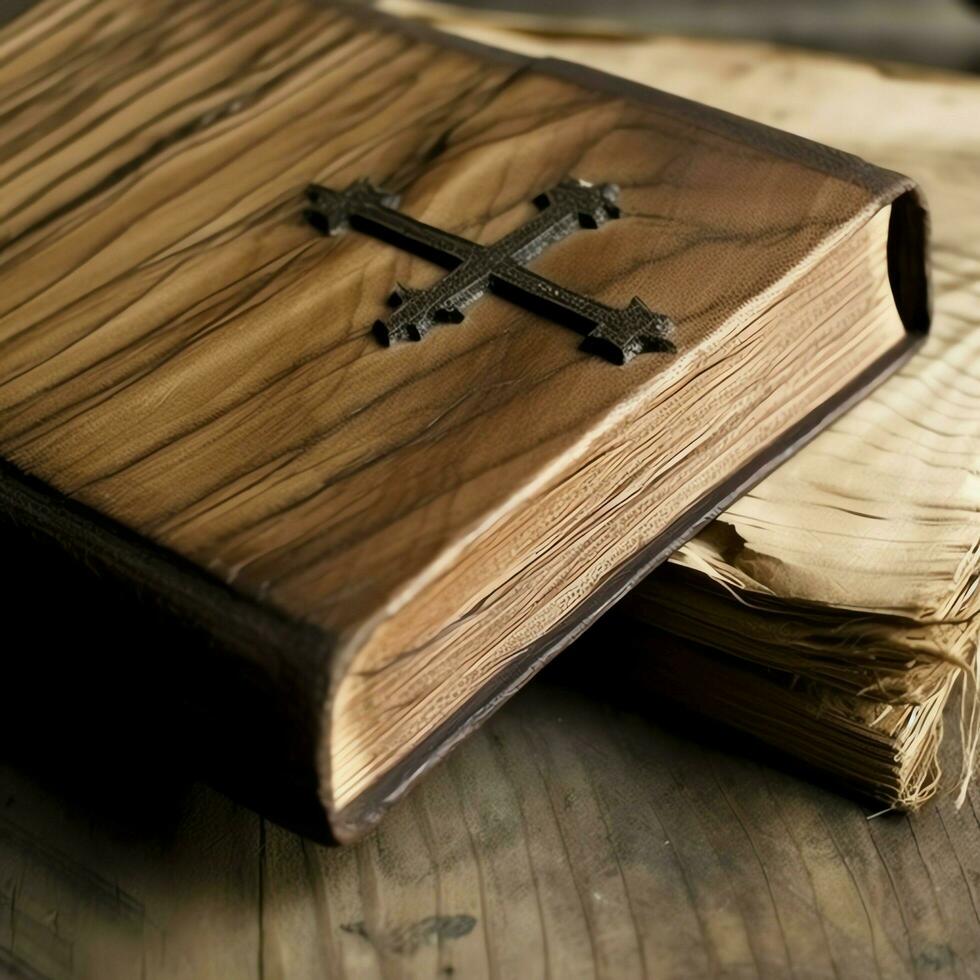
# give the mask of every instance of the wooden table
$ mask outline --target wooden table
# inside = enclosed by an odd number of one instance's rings
[[[180,773],[193,765],[188,746],[176,749],[164,724],[154,733],[103,714],[99,737],[46,718],[41,695],[17,726],[4,726],[5,763],[0,769],[0,965],[30,978],[471,977],[771,977],[826,978],[975,977],[980,966],[978,790],[959,812],[947,798],[913,816],[882,815],[753,757],[747,745],[728,746],[719,732],[697,735],[677,718],[662,724],[656,702],[641,713],[567,683],[567,667],[558,667],[527,689],[433,774],[363,844],[343,851],[311,843]],[[41,751],[36,748],[39,730],[54,725]]]
[[[980,790],[958,811],[948,797],[909,817],[881,814],[787,772],[717,730],[699,734],[683,719],[667,718],[654,698],[638,709],[596,692],[572,669],[595,655],[586,647],[567,653],[438,769],[361,845],[344,851],[313,844],[195,780],[196,745],[175,727],[167,703],[125,698],[125,677],[110,694],[85,670],[64,672],[52,656],[52,636],[7,592],[0,769],[0,975],[60,978],[555,977],[971,977],[980,976]],[[659,85],[843,145],[922,179],[935,207],[940,315],[977,316],[980,81],[868,66],[760,46],[661,39],[632,49],[623,67],[655,58]],[[95,626],[76,630],[64,657],[91,658],[100,633]],[[610,50],[578,45],[577,57],[610,58]]]

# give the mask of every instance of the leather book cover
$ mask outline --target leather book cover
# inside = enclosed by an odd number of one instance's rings
[[[134,645],[133,676],[178,671],[190,700],[233,702],[243,682],[240,754],[266,755],[320,801],[322,819],[338,841],[355,839],[426,769],[700,526],[907,358],[929,325],[925,209],[912,181],[851,156],[694,103],[576,66],[488,49],[351,7],[284,1],[43,2],[0,32],[0,497],[8,536],[28,536],[39,554],[69,556],[105,589],[139,603],[145,629],[179,627],[171,661],[144,663]]]

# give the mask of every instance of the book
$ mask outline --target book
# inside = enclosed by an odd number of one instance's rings
[[[4,235],[0,261],[0,508],[9,524],[53,542],[119,588],[210,643],[212,660],[231,675],[248,674],[274,710],[252,712],[252,727],[288,726],[289,763],[314,783],[335,839],[354,840],[437,759],[700,526],[907,359],[925,335],[929,317],[924,206],[913,181],[821,145],[574,65],[499,52],[355,8],[307,3],[199,3],[164,18],[154,3],[101,0],[86,5],[42,3],[0,34],[0,180]]]
[[[633,592],[624,610],[632,630],[649,632],[649,642],[640,644],[648,668],[665,629],[721,659],[672,658],[671,690],[686,691],[683,702],[795,754],[859,791],[897,808],[917,807],[939,789],[940,706],[950,703],[945,728],[958,727],[959,770],[944,773],[963,798],[973,773],[980,728],[976,671],[980,568],[980,508],[975,473],[980,451],[980,344],[973,292],[979,233],[975,146],[965,137],[980,108],[980,88],[958,74],[918,71],[913,85],[905,71],[774,51],[712,50],[714,73],[695,71],[687,48],[668,38],[618,40],[547,37],[492,29],[474,20],[445,20],[439,25],[537,56],[564,56],[766,120],[914,173],[924,185],[933,214],[937,315],[923,354],[727,510]],[[739,681],[740,707],[697,692],[713,676],[701,672],[716,663]],[[854,761],[886,735],[889,778],[882,779],[880,765],[834,772],[838,752]],[[786,709],[805,690],[797,732],[786,734]],[[829,739],[835,750],[814,760],[812,742]],[[768,730],[765,721],[770,707],[781,714]],[[822,111],[846,100],[849,112]],[[774,74],[781,79],[778,99],[770,83]],[[718,77],[738,79],[736,84],[718,85]],[[779,688],[758,678],[781,678]]]
[[[724,587],[678,563],[640,584],[623,604],[624,629],[647,637],[633,647],[645,646],[649,685],[669,698],[742,730],[834,776],[840,782],[895,809],[914,809],[930,799],[943,785],[939,758],[944,726],[943,712],[955,691],[960,692],[956,723],[960,730],[960,766],[953,783],[962,801],[973,775],[980,732],[980,709],[977,702],[976,660],[979,624],[975,613],[933,619],[864,612],[844,606],[834,607]],[[680,560],[695,560],[726,525],[720,523],[691,545]],[[667,652],[659,663],[661,644],[668,651],[686,640],[702,650],[702,658]],[[663,683],[663,670],[672,671],[669,682]],[[726,695],[718,697],[718,684],[725,687]]]
[[[635,621],[620,610],[601,621],[589,636],[586,650],[578,651],[569,671],[583,684],[591,662],[600,657],[607,668],[608,695],[621,697],[628,690],[645,711],[661,713],[672,705],[693,718],[706,719],[750,736],[753,746],[760,744],[794,768],[802,768],[827,783],[880,809],[913,810],[934,795],[942,782],[939,751],[944,729],[944,711],[957,680],[955,670],[948,670],[934,690],[914,703],[881,700],[812,679],[795,672],[764,665],[761,658],[749,660]]]

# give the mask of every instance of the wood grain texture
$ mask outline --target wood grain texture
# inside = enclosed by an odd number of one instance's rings
[[[264,652],[272,682],[293,673],[283,698],[303,697],[326,804],[338,833],[362,825],[392,793],[378,785],[374,734],[346,722],[392,706],[369,696],[331,714],[333,695],[412,656],[424,681],[415,727],[394,733],[401,790],[424,762],[467,727],[484,704],[520,682],[598,607],[626,589],[624,569],[661,560],[705,514],[761,471],[760,452],[828,417],[830,398],[906,349],[898,315],[872,322],[820,295],[811,311],[793,308],[794,291],[894,200],[892,215],[922,217],[911,181],[836,151],[579,69],[455,44],[347,9],[291,2],[76,0],[42,5],[0,37],[0,173],[4,237],[0,263],[0,454],[30,475],[191,563],[266,614],[320,632],[319,657],[281,643]],[[401,194],[408,214],[478,242],[493,241],[527,220],[535,197],[568,176],[622,185],[623,218],[549,248],[534,271],[619,308],[639,295],[676,322],[677,356],[645,355],[621,370],[577,350],[573,335],[497,298],[483,300],[461,328],[434,330],[424,343],[385,351],[366,331],[395,282],[423,285],[432,270],[364,236],[318,237],[300,218],[309,181],[342,188],[363,177]],[[922,251],[913,249],[913,300],[897,289],[901,317],[910,330],[924,329]],[[354,822],[336,815],[369,788],[378,799]],[[892,267],[877,259],[875,288],[887,295]],[[477,666],[463,670],[449,651],[470,650]],[[744,383],[732,398],[723,381],[737,372]],[[845,339],[843,323],[868,329]]]
[[[867,809],[743,754],[730,740],[654,721],[659,705],[637,712],[577,681],[553,670],[518,696],[362,843],[344,851],[322,848],[187,780],[188,762],[176,749],[182,727],[137,706],[133,717],[107,716],[63,684],[53,688],[42,657],[16,661],[37,663],[43,676],[12,698],[6,685],[0,745],[0,963],[16,975],[103,980],[252,977],[604,977],[931,978],[970,978],[980,973],[980,831],[977,790],[959,811],[945,798],[916,816],[867,818]],[[977,90],[975,80],[933,78],[767,48],[663,39],[633,58],[658,67],[660,84],[702,98],[737,93],[751,116],[797,115],[845,125],[844,107],[871,106],[860,127],[870,157],[905,145],[888,127],[925,91],[933,107]],[[922,173],[936,198],[947,176],[972,171],[968,161],[932,152],[934,115],[923,113],[917,138],[905,148],[909,171]],[[49,616],[28,620],[37,650],[51,650],[39,628],[52,624]],[[8,590],[7,623],[28,604]],[[629,62],[613,47],[609,67]],[[955,248],[966,257],[973,247],[966,237]],[[98,617],[81,635],[100,636]]]
[[[578,682],[555,669],[519,695],[440,768],[367,839],[350,849],[324,848],[185,778],[189,762],[171,733],[154,740],[155,712],[124,718],[141,764],[118,737],[120,719],[83,727],[84,736],[39,752],[45,737],[22,735],[7,744],[0,818],[0,962],[21,974],[48,980],[148,978],[497,977],[618,978],[972,978],[980,965],[980,922],[977,917],[980,846],[976,789],[960,811],[947,798],[914,816],[881,815],[758,759],[757,753],[677,721],[656,722],[661,706],[648,698],[646,714],[599,695],[589,665],[597,655],[611,662],[615,651],[588,650]],[[66,734],[57,721],[47,729],[55,744]]]

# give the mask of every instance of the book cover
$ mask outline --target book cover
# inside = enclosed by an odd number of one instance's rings
[[[289,745],[288,762],[315,784],[332,834],[342,842],[360,835],[418,776],[657,563],[909,356],[929,325],[924,205],[911,180],[827,147],[577,66],[496,51],[355,9],[307,2],[154,4],[101,0],[87,5],[42,4],[0,34],[0,287],[0,508],[11,525],[46,539],[209,644],[222,670],[247,674],[275,711],[253,711],[251,727]]]

